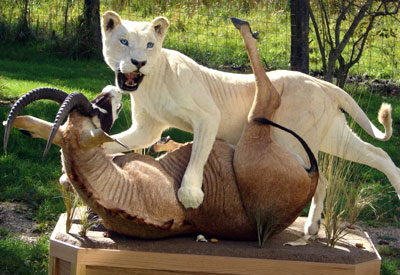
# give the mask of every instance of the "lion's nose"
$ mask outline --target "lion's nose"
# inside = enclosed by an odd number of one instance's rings
[[[138,70],[142,67],[146,65],[146,61],[138,61],[134,59],[131,59],[132,64],[134,64],[137,68]]]

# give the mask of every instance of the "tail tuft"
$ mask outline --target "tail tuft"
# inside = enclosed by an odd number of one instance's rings
[[[391,117],[392,108],[390,104],[386,103],[382,103],[381,107],[378,113],[378,119],[381,124],[385,127],[386,132],[386,136],[385,140],[387,140],[391,137],[392,133],[392,115]]]

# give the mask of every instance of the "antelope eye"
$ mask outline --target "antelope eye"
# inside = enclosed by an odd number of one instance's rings
[[[121,39],[120,42],[122,45],[127,46],[128,46],[129,42],[128,44],[128,40],[124,39]]]
[[[147,48],[153,48],[154,44],[155,43],[149,42],[147,44]]]

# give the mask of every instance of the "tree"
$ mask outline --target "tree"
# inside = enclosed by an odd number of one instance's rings
[[[322,60],[324,79],[332,83],[333,81],[337,62],[339,65],[337,72],[337,84],[340,88],[344,86],[350,68],[359,61],[362,55],[368,36],[376,23],[378,18],[385,16],[391,16],[396,15],[399,11],[400,1],[396,0],[350,0],[330,1],[318,0],[314,8],[321,14],[321,22],[319,25],[316,19],[309,3],[310,15],[316,36]],[[350,49],[350,55],[347,60],[343,55],[344,48],[349,45]],[[347,31],[343,32],[347,25],[348,25]],[[335,14],[336,18],[332,18]]]
[[[308,74],[309,72],[309,5],[304,3],[310,0],[291,0],[290,3],[291,17],[290,15],[291,27],[291,56],[290,58],[291,70],[299,71]]]
[[[19,41],[24,42],[28,40],[31,34],[29,26],[28,18],[29,14],[29,0],[23,0],[23,9],[21,10],[21,14],[19,18],[19,23],[18,28],[17,35],[16,39]]]
[[[77,27],[77,31],[80,37],[79,40],[79,56],[88,57],[94,54],[98,53],[99,49],[101,49],[101,40],[100,17],[100,0],[84,0],[84,6],[83,15]]]
[[[69,10],[71,7],[73,3],[72,0],[66,0],[64,12],[64,22],[63,37],[66,38],[67,34],[67,30],[68,20]]]

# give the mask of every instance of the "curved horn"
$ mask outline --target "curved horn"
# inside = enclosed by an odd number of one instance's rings
[[[59,110],[53,123],[53,127],[47,142],[46,147],[43,154],[42,159],[44,159],[48,152],[59,127],[71,110],[76,107],[82,115],[90,115],[93,109],[91,102],[81,93],[75,92],[67,96],[67,97],[62,104]]]
[[[18,99],[13,106],[9,113],[6,125],[3,143],[4,153],[6,153],[7,149],[7,145],[12,125],[15,120],[17,116],[26,106],[35,101],[42,99],[46,99],[55,101],[61,105],[68,95],[67,93],[59,89],[46,87],[41,87],[43,88],[38,88],[30,91]]]

